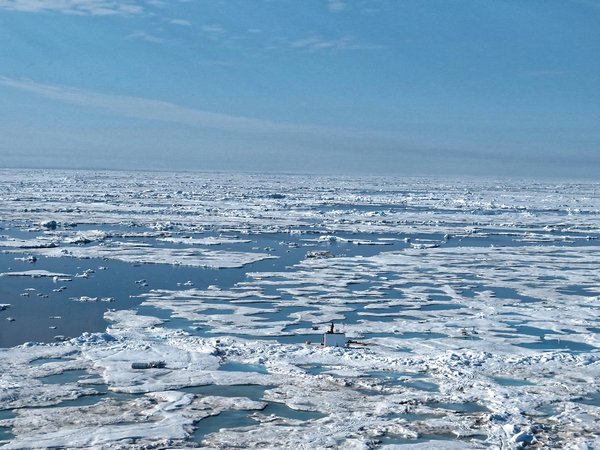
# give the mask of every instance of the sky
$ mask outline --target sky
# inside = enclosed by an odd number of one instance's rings
[[[0,0],[0,167],[180,170],[402,175],[449,175],[538,176],[600,179],[600,0],[74,0]]]

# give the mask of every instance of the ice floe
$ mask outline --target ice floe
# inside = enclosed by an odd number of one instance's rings
[[[60,273],[51,272],[46,270],[30,270],[26,271],[20,271],[8,272],[0,273],[0,276],[23,277],[40,278],[44,277],[48,277],[55,278],[53,277],[63,278],[67,278],[71,277],[71,275]]]

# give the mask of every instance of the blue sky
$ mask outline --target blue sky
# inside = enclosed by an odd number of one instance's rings
[[[224,170],[420,175],[445,174],[582,177],[599,178],[600,167],[600,0],[297,0],[0,0],[0,167],[59,167]]]

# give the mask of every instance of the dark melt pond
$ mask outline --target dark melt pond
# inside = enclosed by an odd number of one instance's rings
[[[0,426],[0,441],[13,439],[13,436],[9,427],[4,427]],[[10,410],[2,410],[4,411],[0,411],[0,421],[3,420],[11,419],[15,417],[14,413]]]
[[[310,411],[301,411],[290,408],[286,405],[278,403],[267,403],[267,405],[263,410],[251,411],[242,410],[224,411],[218,415],[206,417],[195,424],[195,429],[191,439],[195,442],[201,443],[207,435],[217,432],[222,429],[251,427],[255,426],[257,422],[252,418],[252,414],[257,413],[301,421],[316,420],[326,416],[322,413]]]
[[[264,396],[266,390],[273,386],[266,386],[250,384],[244,385],[216,385],[212,384],[210,385],[197,386],[180,389],[180,391],[193,394],[205,396],[239,397],[246,397],[255,401],[261,401]]]
[[[418,448],[439,449],[443,449],[446,445],[456,449],[456,443],[464,443],[466,447],[468,443],[473,443],[484,444],[486,436],[482,435],[478,436],[458,437],[452,434],[428,434],[426,435],[421,435],[417,438],[413,439],[394,435],[387,435],[380,438],[379,439],[383,445],[396,445],[427,444],[427,446],[422,446]]]
[[[35,366],[39,366],[47,363],[60,362],[64,362],[70,360],[67,358],[62,358],[58,357],[54,358],[52,357],[48,357],[50,358],[38,358],[30,362],[30,365]]]
[[[248,411],[224,411],[218,415],[206,417],[195,424],[195,429],[191,438],[194,442],[201,443],[207,435],[218,432],[220,429],[229,428],[235,428],[250,427],[255,426],[257,422],[249,417]]]
[[[591,393],[584,396],[580,399],[576,401],[580,403],[593,406],[600,407],[600,392],[594,392],[596,393]]]
[[[254,373],[269,374],[265,366],[259,365],[253,365],[245,364],[237,362],[229,362],[222,364],[219,368],[219,370],[237,372],[245,372]]]
[[[91,374],[85,370],[69,370],[62,373],[54,375],[51,375],[40,378],[40,381],[45,384],[59,384],[76,383],[80,380],[86,378]]]
[[[322,413],[313,411],[296,410],[291,408],[284,404],[271,402],[270,404],[269,402],[263,411],[262,409],[262,413],[268,415],[272,415],[285,418],[302,421],[315,420],[325,417],[326,415]]]
[[[588,352],[597,350],[597,348],[591,345],[579,342],[559,339],[544,339],[536,342],[516,344],[517,346],[530,349],[554,351],[555,350],[563,350],[573,352]]]

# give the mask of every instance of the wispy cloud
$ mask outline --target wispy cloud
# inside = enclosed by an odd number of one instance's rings
[[[131,15],[143,13],[143,8],[140,4],[127,0],[26,0],[0,0],[0,9],[27,12],[57,12],[66,14],[87,15],[103,16],[116,15]]]
[[[147,33],[142,31],[140,31],[127,35],[126,39],[140,40],[151,43],[156,44],[162,44],[166,42],[165,40],[156,36]]]
[[[292,48],[309,52],[326,51],[341,51],[364,50],[372,50],[385,48],[385,46],[357,41],[356,39],[348,36],[334,39],[329,39],[315,35],[289,42],[289,46]]]
[[[212,34],[221,34],[225,32],[225,30],[221,25],[217,24],[208,24],[210,25],[206,25],[202,26],[202,30],[207,33]]]
[[[192,24],[188,20],[180,19],[173,19],[168,22],[171,24],[181,26],[191,26]]]
[[[201,127],[238,133],[249,133],[261,135],[271,135],[292,136],[304,138],[332,139],[354,142],[358,139],[364,139],[370,142],[395,142],[400,137],[395,133],[362,131],[340,128],[280,122],[211,112],[182,106],[168,102],[137,97],[112,95],[68,87],[43,84],[27,80],[23,80],[0,76],[0,85],[38,95],[42,97],[82,107],[103,110],[124,117],[167,122],[196,127]]]
[[[347,9],[347,5],[344,1],[340,0],[328,0],[328,2],[327,6],[330,12],[335,13],[339,13]]]
[[[290,133],[314,131],[322,127],[316,127],[288,124],[205,111],[181,106],[173,103],[136,97],[110,95],[67,87],[42,84],[27,80],[20,80],[0,76],[0,85],[32,93],[47,98],[84,107],[102,109],[119,115],[143,119],[171,122],[188,125],[212,128],[230,131],[245,132],[279,132]]]
[[[237,65],[232,61],[221,59],[213,59],[205,58],[203,59],[198,59],[199,63],[209,66],[231,67]]]

